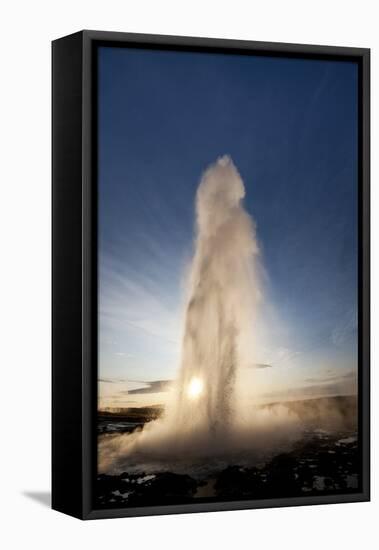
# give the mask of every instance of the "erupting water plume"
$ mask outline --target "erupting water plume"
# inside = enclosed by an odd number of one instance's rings
[[[182,362],[178,380],[176,401],[173,408],[176,421],[186,431],[208,430],[212,434],[221,429],[224,433],[234,422],[236,411],[236,380],[239,368],[245,363],[252,337],[255,305],[259,295],[255,264],[258,253],[254,223],[243,207],[242,200],[245,195],[244,183],[230,157],[224,156],[207,169],[201,180],[196,196],[196,215],[197,231],[194,257],[192,261],[189,284],[189,296],[185,316],[185,323],[182,350]]]

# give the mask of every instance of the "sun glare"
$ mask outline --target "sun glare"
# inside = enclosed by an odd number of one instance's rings
[[[187,393],[189,398],[194,399],[198,398],[201,395],[203,391],[203,383],[201,379],[197,377],[193,377],[190,382],[188,386]]]

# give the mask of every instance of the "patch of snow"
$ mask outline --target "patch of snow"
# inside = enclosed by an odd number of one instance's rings
[[[156,476],[153,474],[149,475],[147,475],[143,477],[139,478],[138,478],[136,482],[139,484],[146,483],[146,482],[151,480],[155,478]]]
[[[336,444],[339,445],[348,444],[353,443],[357,441],[357,437],[355,436],[351,436],[349,437],[343,438],[339,440],[338,440]]]
[[[353,435],[349,437],[345,437],[344,439],[340,439],[339,438],[338,443],[343,443],[341,444],[345,445],[349,443],[355,443],[355,442],[357,439],[358,438],[354,435]]]

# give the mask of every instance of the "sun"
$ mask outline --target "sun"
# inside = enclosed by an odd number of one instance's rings
[[[187,394],[190,399],[195,399],[199,397],[202,394],[203,390],[203,382],[200,378],[196,377],[193,377],[190,382],[187,389]]]

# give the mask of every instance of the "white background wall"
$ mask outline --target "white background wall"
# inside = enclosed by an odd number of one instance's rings
[[[373,502],[327,506],[99,521],[84,523],[52,511],[27,493],[37,493],[38,498],[46,501],[50,480],[50,111],[50,40],[84,28],[122,31],[367,47],[372,47],[372,174],[373,303],[378,305],[378,246],[378,202],[376,153],[378,149],[378,116],[376,98],[378,94],[379,52],[378,16],[374,0],[319,0],[312,2],[297,0],[226,1],[196,0],[187,1],[173,0],[61,0],[13,0],[1,6],[0,123],[1,148],[0,167],[0,279],[1,344],[0,439],[2,449],[0,456],[0,539],[6,540],[3,548],[130,548],[261,548],[300,549],[376,547],[379,538],[377,528],[379,507],[377,499],[378,471],[377,438],[373,432]],[[377,347],[373,340],[373,431],[377,428],[378,405],[375,370]],[[378,307],[372,313],[373,333],[378,329]]]

